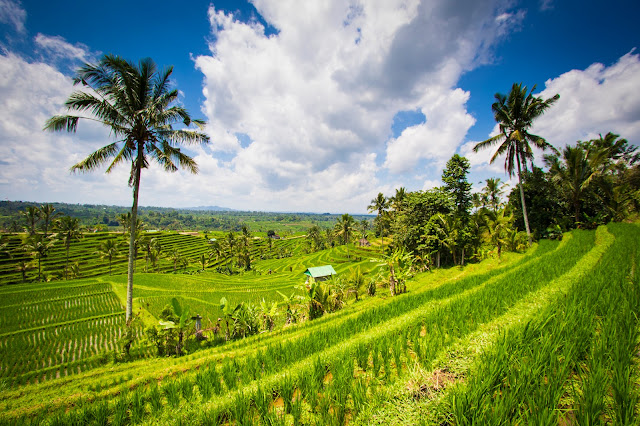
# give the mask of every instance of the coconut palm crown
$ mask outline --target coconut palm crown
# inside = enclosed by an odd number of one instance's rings
[[[152,159],[167,171],[173,172],[182,167],[195,174],[199,170],[194,160],[179,149],[179,144],[194,145],[208,143],[209,137],[200,131],[204,129],[205,122],[201,120],[192,120],[188,112],[182,107],[174,104],[178,98],[178,90],[171,85],[172,67],[159,71],[152,59],[146,58],[135,64],[117,56],[105,55],[95,64],[86,64],[78,70],[73,84],[87,87],[86,91],[74,91],[65,102],[67,110],[76,114],[54,116],[47,121],[44,130],[75,132],[80,120],[96,121],[108,127],[115,141],[97,150],[71,168],[71,172],[88,172],[108,163],[106,172],[110,173],[120,163],[131,163],[129,184],[133,189],[133,204],[131,214],[131,223],[136,224],[141,171],[149,166]],[[132,317],[133,277],[135,233],[131,231],[129,250],[128,282],[126,317],[128,323]],[[174,129],[175,124],[182,124],[187,127],[194,123],[200,130]]]
[[[489,162],[493,163],[500,155],[505,155],[505,169],[511,178],[517,169],[524,220],[529,241],[531,245],[531,236],[524,196],[524,192],[522,184],[522,169],[527,170],[527,160],[533,161],[533,155],[532,145],[544,151],[548,148],[557,154],[557,150],[542,137],[529,133],[529,129],[532,125],[534,120],[540,116],[554,103],[560,98],[558,94],[546,100],[531,95],[536,88],[535,84],[530,91],[520,83],[514,83],[508,95],[497,93],[495,97],[496,101],[491,105],[495,120],[499,125],[499,134],[475,145],[472,151],[477,152],[482,149],[497,145],[499,146]]]

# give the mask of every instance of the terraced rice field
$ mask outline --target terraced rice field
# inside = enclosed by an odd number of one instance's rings
[[[123,331],[124,321],[124,308],[109,284],[95,280],[82,280],[71,283],[41,284],[26,286],[6,286],[0,288],[0,376],[6,383],[33,383],[78,373],[107,362],[106,354],[114,350],[115,346]],[[139,327],[135,332],[140,336],[143,331]]]
[[[366,299],[334,314],[197,352],[182,359],[147,359],[95,368],[81,374],[4,390],[0,396],[3,423],[50,424],[501,424],[634,423],[638,412],[638,318],[640,314],[640,281],[638,277],[640,226],[613,224],[595,231],[574,231],[561,241],[542,241],[526,253],[466,267],[421,274],[408,283],[409,293],[393,298],[382,295]],[[338,252],[318,254],[313,262],[334,263],[345,270],[357,261],[340,263]],[[286,283],[287,263],[264,264]],[[306,265],[304,259],[288,263],[292,274]],[[179,291],[180,282],[165,283],[168,292]],[[202,275],[186,287],[197,285]],[[264,285],[278,285],[267,280]]]

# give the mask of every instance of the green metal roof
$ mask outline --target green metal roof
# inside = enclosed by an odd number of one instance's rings
[[[304,274],[314,278],[323,277],[332,275],[336,275],[334,268],[330,265],[324,265],[326,266],[312,267],[307,269]]]

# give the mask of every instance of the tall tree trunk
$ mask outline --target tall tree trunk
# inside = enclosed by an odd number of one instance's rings
[[[391,264],[390,269],[390,273],[389,277],[390,281],[390,290],[391,296],[395,296],[396,292],[396,282],[394,270],[393,266]]]
[[[532,244],[532,238],[530,230],[527,211],[525,202],[524,193],[521,174],[521,167],[519,154],[516,154],[516,160],[518,167],[518,175],[520,194],[521,201],[525,226],[528,239],[528,245],[531,246]]]
[[[70,244],[66,244],[66,254],[65,271],[64,269],[65,275],[65,280],[68,280],[68,272],[69,254]]]
[[[139,142],[138,143],[137,156],[135,170],[133,196],[133,204],[131,212],[130,235],[128,265],[127,290],[126,313],[126,323],[129,324],[132,318],[133,281],[135,254],[135,234],[134,230],[136,226],[137,219],[138,201],[140,182],[141,170],[143,155],[144,144]]]

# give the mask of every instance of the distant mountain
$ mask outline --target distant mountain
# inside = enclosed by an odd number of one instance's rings
[[[217,206],[200,206],[198,207],[194,207],[180,208],[183,210],[204,211],[237,211],[237,210],[229,208]]]

